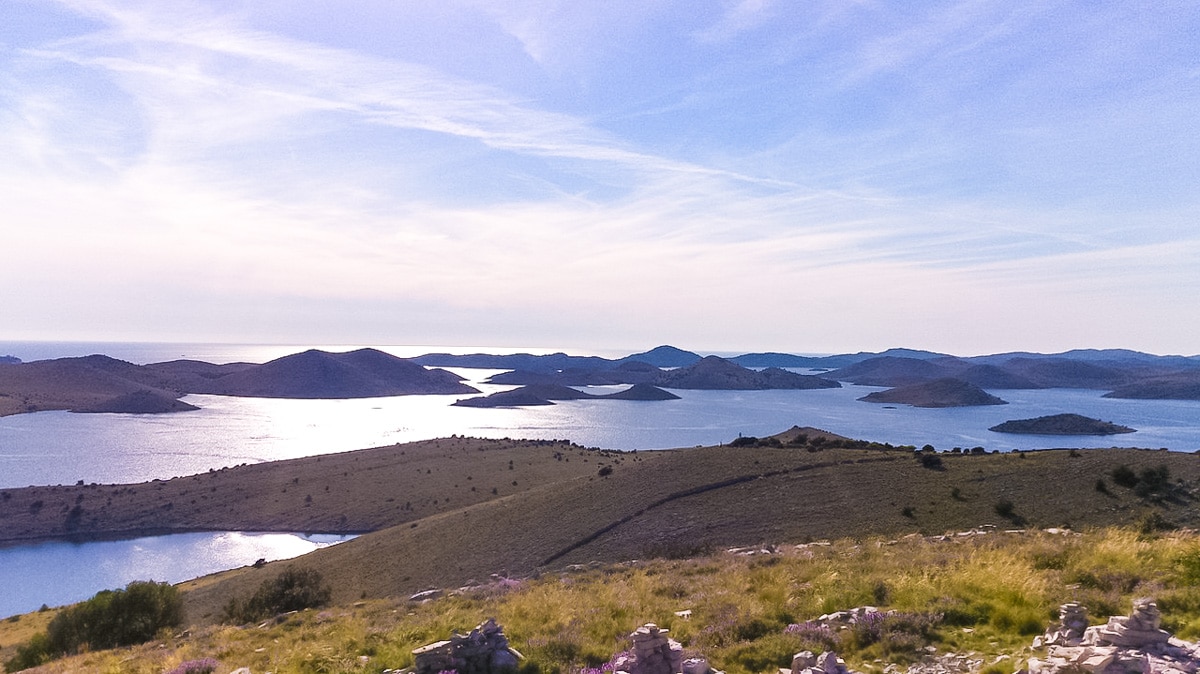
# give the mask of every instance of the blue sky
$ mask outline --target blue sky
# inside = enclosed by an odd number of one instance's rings
[[[0,10],[0,283],[4,338],[500,345],[633,350],[668,342],[697,350],[839,352],[907,346],[968,355],[1013,350],[1125,347],[1160,353],[1200,354],[1200,9],[1191,3],[771,1],[283,1],[6,0]]]

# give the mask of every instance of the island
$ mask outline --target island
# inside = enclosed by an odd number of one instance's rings
[[[177,400],[189,394],[279,398],[334,399],[426,394],[464,394],[480,392],[463,382],[463,378],[446,370],[426,368],[411,361],[370,348],[341,353],[311,350],[279,358],[263,364],[235,363],[221,365],[189,360],[139,365],[102,355],[0,364],[0,416],[51,410],[86,412],[153,413],[190,410],[195,407]]]
[[[1017,434],[1058,435],[1110,435],[1136,432],[1136,429],[1071,413],[1064,413],[1028,419],[1010,420],[989,428],[990,431]]]
[[[947,378],[898,387],[869,394],[857,399],[864,402],[908,404],[915,407],[932,408],[996,405],[1008,404],[1004,400],[988,393],[974,384],[953,378]]]
[[[534,384],[485,396],[458,400],[451,406],[483,408],[512,407],[552,405],[553,401],[589,399],[594,400],[660,401],[678,399],[679,396],[649,384],[638,383],[625,390],[610,394],[600,395],[589,394],[570,387],[556,384]]]

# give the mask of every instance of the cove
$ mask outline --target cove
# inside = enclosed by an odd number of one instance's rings
[[[349,539],[354,536],[231,532],[204,532],[157,536],[123,540],[78,543],[55,542],[0,548],[0,618],[35,611],[43,605],[57,606],[85,600],[101,590],[121,588],[136,579],[175,583],[216,572],[251,564],[260,559],[271,561],[291,558]]]

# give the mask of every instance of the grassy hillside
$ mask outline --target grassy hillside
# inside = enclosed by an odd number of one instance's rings
[[[199,530],[298,531],[314,533],[370,531],[415,520],[517,492],[531,486],[596,475],[600,465],[627,461],[626,457],[614,452],[589,451],[566,442],[497,440],[450,438],[276,462],[240,466],[197,475],[138,484],[50,486],[0,490],[0,544],[37,539],[70,537],[78,539]]]
[[[348,649],[388,654],[389,662],[403,663],[411,642],[433,640],[451,625],[466,629],[490,614],[511,622],[537,660],[550,669],[592,664],[621,634],[647,619],[675,625],[678,633],[738,664],[720,663],[734,672],[753,671],[796,645],[774,632],[790,622],[863,603],[960,608],[971,629],[990,624],[996,644],[1013,646],[1056,605],[1065,591],[1043,576],[1032,599],[1023,583],[1029,564],[1045,564],[1043,571],[1065,572],[1074,554],[1091,560],[1095,551],[1059,546],[1057,538],[995,534],[960,562],[949,553],[977,537],[939,541],[927,537],[989,525],[995,530],[1064,527],[1082,530],[1121,524],[1146,533],[1200,524],[1194,491],[1200,480],[1200,460],[1194,455],[1148,450],[1054,450],[1005,454],[927,453],[847,442],[816,430],[798,428],[760,442],[746,438],[727,446],[623,454],[587,449],[564,442],[445,439],[253,466],[137,485],[29,488],[0,493],[0,524],[11,534],[100,536],[202,528],[254,530],[371,531],[355,540],[289,561],[231,571],[180,584],[191,630],[219,641],[173,640],[166,652],[243,653],[223,640],[258,644],[257,632],[213,627],[229,599],[248,596],[282,569],[301,564],[323,575],[338,609],[325,617],[309,615],[284,621],[291,629],[310,634],[335,658]],[[1108,546],[1111,570],[1096,563],[1063,582],[1098,591],[1097,604],[1112,612],[1148,577],[1147,592],[1170,586],[1165,560],[1154,573],[1120,569],[1156,552],[1131,533],[1090,534],[1091,546]],[[715,552],[726,548],[803,543],[824,539],[853,539],[836,546],[806,546],[795,561],[826,559],[826,570],[754,571],[760,563]],[[975,580],[943,590],[930,580],[887,581],[907,567],[944,569],[948,563]],[[414,591],[484,586],[461,597],[442,600],[437,617],[405,602]],[[254,655],[240,656],[270,671],[375,671],[352,658],[332,668],[299,666],[296,652],[286,667]],[[522,604],[495,604],[510,584],[495,578],[561,579],[517,582],[535,593]],[[1018,589],[1004,594],[975,568],[986,554]],[[1184,606],[1180,624],[1200,625],[1200,596]],[[712,575],[742,585],[720,590],[686,578]],[[696,606],[693,624],[680,624],[670,612]],[[427,616],[418,628],[389,611]],[[1194,540],[1170,538],[1176,558]],[[599,566],[605,570],[561,576],[566,570]],[[1030,540],[1050,543],[1044,552],[1030,552]],[[943,642],[958,645],[964,637],[942,632]],[[978,590],[994,598],[957,596]],[[403,631],[384,646],[387,630]],[[0,646],[16,642],[0,630]],[[367,630],[351,638],[337,630]],[[576,596],[576,583],[592,588]],[[539,591],[542,581],[561,584]],[[662,573],[675,579],[644,578]]]
[[[596,473],[547,484],[407,522],[307,556],[305,561],[332,580],[335,602],[409,594],[430,588],[458,587],[494,574],[521,575],[583,563],[688,556],[726,547],[866,535],[936,534],[988,524],[999,528],[1090,527],[1123,524],[1151,527],[1200,525],[1200,512],[1189,494],[1200,477],[1200,463],[1194,455],[1134,450],[1047,451],[1015,454],[935,455],[940,462],[916,460],[911,452],[840,449],[817,451],[788,447],[732,447],[728,446],[633,454],[602,478]],[[191,620],[202,623],[212,620],[228,596],[248,592],[275,564],[264,569],[244,569],[184,584]],[[1164,480],[1159,485],[1120,486],[1113,474]]]
[[[137,647],[79,655],[41,667],[42,672],[112,672],[158,674],[189,660],[214,658],[221,674],[239,667],[278,673],[345,672],[371,673],[412,664],[411,650],[493,617],[504,627],[514,647],[527,656],[527,671],[570,672],[600,665],[629,645],[624,636],[647,620],[668,627],[688,652],[705,654],[713,665],[732,674],[776,671],[798,650],[833,647],[857,670],[880,672],[888,662],[914,662],[932,645],[937,654],[968,653],[987,674],[1006,674],[1023,665],[1031,639],[1051,623],[1059,604],[1075,599],[1090,608],[1093,624],[1109,615],[1127,613],[1133,596],[1155,595],[1167,629],[1194,641],[1200,634],[1200,539],[1189,533],[1150,535],[1108,528],[1078,535],[994,533],[946,537],[865,537],[778,547],[774,553],[749,556],[724,552],[684,559],[659,559],[545,573],[522,579],[494,579],[424,603],[402,597],[350,602],[283,616],[257,625],[200,627]],[[824,613],[870,604],[902,614],[879,633],[868,630],[823,631],[808,623]],[[0,644],[11,644],[10,632],[31,616],[16,623],[0,623]]]

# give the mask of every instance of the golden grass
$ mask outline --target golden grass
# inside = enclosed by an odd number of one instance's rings
[[[733,674],[769,671],[787,665],[793,652],[812,645],[784,631],[788,624],[808,621],[826,612],[869,604],[908,613],[942,615],[942,621],[929,643],[943,652],[975,652],[989,662],[1004,654],[1023,659],[1032,636],[1050,624],[1060,603],[1078,599],[1091,609],[1094,623],[1110,613],[1127,612],[1133,596],[1157,596],[1166,627],[1189,639],[1200,637],[1200,593],[1193,582],[1200,572],[1200,537],[1186,532],[1149,536],[1127,529],[1101,529],[1079,535],[998,533],[934,540],[924,537],[843,539],[824,545],[782,546],[777,554],[745,556],[723,553],[686,559],[630,562],[544,574],[519,581],[497,580],[424,603],[395,599],[362,601],[285,616],[263,625],[202,627],[140,647],[75,656],[39,669],[44,672],[163,672],[189,659],[218,658],[225,672],[246,665],[256,672],[374,672],[411,665],[411,650],[494,616],[505,629],[513,645],[543,672],[569,672],[597,666],[628,645],[623,639],[635,626],[651,620],[669,628],[688,650],[704,653],[715,666]],[[856,669],[879,671],[887,660],[911,658],[879,644],[858,644],[843,634],[842,653]],[[9,643],[8,626],[0,626],[0,643]],[[685,609],[692,611],[688,620],[675,615]],[[996,669],[1011,672],[1012,660]]]

